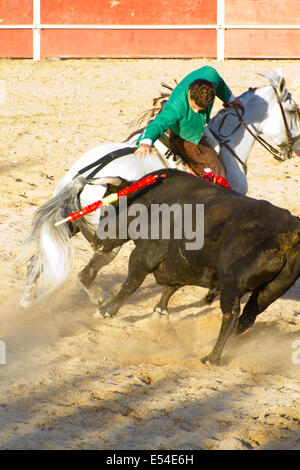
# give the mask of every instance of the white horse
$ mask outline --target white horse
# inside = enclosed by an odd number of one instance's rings
[[[178,167],[182,169],[180,159],[165,158],[167,147],[159,140],[155,143],[159,154],[153,152],[150,156],[141,159],[134,154],[135,146],[133,142],[103,144],[92,149],[80,157],[57,185],[53,198],[38,209],[34,217],[32,230],[28,240],[37,242],[35,254],[28,260],[26,286],[21,304],[25,307],[40,301],[56,289],[67,277],[72,267],[72,249],[69,241],[72,236],[80,231],[87,240],[91,243],[95,234],[100,215],[100,209],[72,223],[55,226],[55,222],[84,207],[102,198],[107,189],[107,184],[115,182],[111,177],[119,176],[129,180],[136,180],[148,173],[166,167]],[[247,161],[256,139],[261,139],[261,134],[270,137],[280,150],[273,148],[263,140],[260,141],[275,157],[282,160],[291,156],[291,151],[300,156],[300,121],[299,110],[286,88],[285,80],[280,70],[271,75],[264,75],[271,81],[267,86],[249,90],[240,96],[245,108],[242,118],[237,112],[229,108],[219,111],[208,123],[207,136],[218,149],[226,169],[228,182],[233,189],[243,194],[247,193]],[[95,283],[96,274],[115,257],[119,248],[108,254],[95,253],[85,268],[80,272],[79,277],[92,302],[99,303],[103,302],[102,291]],[[98,184],[94,185],[90,177],[96,177]]]

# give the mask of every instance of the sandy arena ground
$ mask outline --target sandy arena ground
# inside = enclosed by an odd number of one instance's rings
[[[150,275],[112,321],[93,318],[95,310],[77,279],[77,274],[92,256],[92,250],[80,235],[74,238],[76,262],[71,276],[57,293],[38,307],[24,311],[19,305],[25,278],[25,265],[15,268],[11,263],[20,252],[20,244],[28,233],[34,211],[51,197],[56,183],[82,153],[101,143],[124,140],[132,129],[127,124],[151,106],[151,99],[159,94],[161,81],[170,83],[206,63],[216,67],[237,96],[251,86],[265,85],[266,81],[255,73],[282,67],[292,96],[300,103],[300,61],[227,61],[220,63],[213,60],[58,60],[34,62],[30,60],[0,60],[0,179],[1,183],[0,216],[1,239],[0,260],[1,283],[0,338],[6,344],[6,364],[0,365],[0,449],[187,449],[300,449],[300,412],[299,408],[300,372],[299,355],[293,347],[300,338],[300,285],[299,281],[280,299],[270,306],[248,333],[227,343],[221,367],[205,366],[198,359],[211,350],[219,331],[221,315],[218,301],[203,308],[200,301],[206,290],[194,287],[186,287],[177,292],[171,302],[169,326],[150,316],[161,292]],[[300,216],[300,158],[278,163],[256,143],[249,160],[249,195],[266,199]],[[111,295],[118,290],[126,275],[128,255],[131,248],[128,244],[97,280]]]

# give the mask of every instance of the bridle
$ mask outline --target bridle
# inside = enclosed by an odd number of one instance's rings
[[[277,100],[277,102],[280,108],[285,128],[287,139],[284,143],[279,145],[279,147],[282,147],[285,152],[286,157],[284,158],[291,158],[292,156],[291,154],[293,145],[299,138],[300,140],[300,135],[294,137],[293,138],[287,122],[285,111],[282,104],[282,100],[281,100],[277,90],[274,86],[272,86]],[[300,119],[300,111],[298,107],[296,105],[296,110],[299,121]],[[287,99],[291,97],[291,94],[288,92]]]
[[[223,135],[221,131],[226,119],[229,114],[225,114],[218,128],[218,134],[216,134],[210,130],[216,138],[220,141],[220,146],[224,145],[239,162],[243,167],[246,174],[247,172],[247,165],[240,159],[236,153],[228,144],[224,139],[229,137],[235,133],[242,124],[245,128],[257,142],[261,145],[277,160],[282,162],[292,157],[292,148],[295,142],[300,138],[300,134],[293,138],[287,122],[286,114],[277,90],[274,86],[272,86],[280,109],[284,124],[287,140],[278,146],[282,149],[280,151],[274,147],[258,134],[252,131],[243,119],[243,110],[241,114],[238,109],[234,109],[239,121],[238,125],[233,130],[230,134]],[[297,114],[300,121],[300,111],[297,106]],[[288,93],[288,97],[291,97],[290,93]],[[249,90],[253,91],[256,89],[251,89]],[[229,107],[225,105],[225,109]]]

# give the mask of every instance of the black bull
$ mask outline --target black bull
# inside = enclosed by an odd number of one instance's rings
[[[134,203],[143,204],[149,212],[152,205],[166,203],[169,207],[178,202],[183,209],[184,204],[192,204],[193,221],[195,225],[196,204],[204,204],[204,246],[195,250],[187,249],[187,240],[184,236],[179,239],[174,238],[174,218],[171,224],[171,235],[169,239],[162,239],[161,232],[158,239],[137,239],[129,260],[128,276],[117,295],[99,310],[101,314],[113,316],[130,295],[141,285],[147,274],[153,273],[157,283],[162,286],[162,296],[158,304],[159,309],[166,310],[169,298],[180,286],[195,285],[211,289],[206,299],[212,301],[216,295],[220,293],[220,304],[223,315],[221,328],[214,349],[201,361],[219,364],[225,343],[234,330],[239,334],[243,332],[253,324],[257,316],[291,287],[300,275],[300,219],[290,214],[288,210],[277,207],[266,201],[247,197],[187,173],[176,170],[162,170],[155,173],[165,177],[152,186],[140,190],[128,197],[128,208]],[[130,239],[130,234],[124,239],[118,238],[118,227],[116,238],[100,240],[95,236],[95,245],[104,252],[108,252],[113,248],[121,245]],[[247,291],[251,294],[240,316],[240,300]],[[109,187],[108,191],[114,191],[129,184],[128,180],[120,180],[120,187]],[[117,204],[115,215],[116,220],[122,216]],[[104,225],[108,222],[104,216],[98,228]],[[128,216],[128,227],[135,216]]]

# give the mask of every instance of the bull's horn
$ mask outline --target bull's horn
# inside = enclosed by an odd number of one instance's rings
[[[110,176],[106,177],[93,178],[89,180],[87,180],[87,184],[98,185],[104,185],[104,186],[109,184],[115,186],[120,186],[122,182],[122,181],[120,178],[116,177],[108,177]]]

